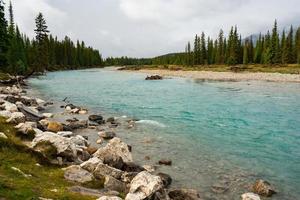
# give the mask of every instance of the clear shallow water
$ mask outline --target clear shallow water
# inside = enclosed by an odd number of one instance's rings
[[[69,71],[50,73],[46,76],[30,80],[30,85],[35,89],[45,98],[60,101],[66,97],[74,104],[84,105],[96,111],[108,113],[120,116],[124,115],[142,120],[134,131],[123,130],[121,137],[134,145],[135,158],[143,164],[154,164],[159,158],[171,158],[175,164],[171,167],[163,167],[159,169],[171,174],[174,179],[174,186],[181,186],[192,187],[201,191],[205,199],[240,199],[240,194],[249,191],[247,187],[257,178],[263,178],[275,185],[279,193],[271,199],[297,199],[300,194],[300,84],[286,83],[254,82],[207,82],[178,78],[167,79],[160,81],[144,81],[145,74],[121,72],[113,71],[109,69],[97,69],[93,70]],[[216,185],[229,188],[225,193],[217,194],[211,190],[211,185]],[[144,161],[145,154],[151,156],[151,161]],[[153,142],[144,144],[145,139]]]

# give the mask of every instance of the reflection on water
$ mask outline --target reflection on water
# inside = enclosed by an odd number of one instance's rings
[[[156,164],[160,158],[172,158],[174,165],[170,167],[162,167],[158,170],[169,173],[174,179],[174,186],[181,186],[192,187],[200,190],[206,199],[240,199],[240,194],[247,191],[250,184],[257,178],[264,178],[276,186],[280,192],[272,198],[276,200],[293,199],[300,195],[300,137],[300,84],[260,82],[251,81],[245,82],[218,82],[177,78],[168,79],[160,81],[144,81],[145,75],[137,73],[116,72],[104,69],[69,71],[50,73],[46,76],[36,79],[31,79],[29,83],[47,99],[61,100],[66,97],[73,103],[86,106],[94,110],[120,116],[124,115],[141,120],[134,129],[120,128],[118,134],[133,146],[134,157],[142,164]],[[220,194],[212,190],[213,185],[221,186],[225,190]],[[150,156],[151,160],[144,160],[145,155]]]

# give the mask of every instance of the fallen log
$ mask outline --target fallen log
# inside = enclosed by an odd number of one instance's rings
[[[19,111],[23,113],[26,117],[27,120],[35,122],[41,121],[40,120],[45,118],[44,116],[27,107],[23,105],[18,105],[18,107]]]

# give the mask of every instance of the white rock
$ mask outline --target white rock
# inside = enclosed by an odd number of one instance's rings
[[[130,152],[127,144],[123,142],[122,142],[120,138],[114,137],[116,138],[111,139],[107,145],[103,148],[99,148],[95,153],[94,156],[99,158],[104,161],[104,157],[107,155],[113,155],[120,156],[123,160],[125,162],[133,162],[133,160],[131,152]]]
[[[114,168],[102,163],[99,163],[93,173],[95,177],[99,178],[101,177],[110,176],[116,179],[121,179],[122,176],[124,172],[118,169]]]
[[[10,118],[12,113],[10,111],[4,110],[2,111],[0,111],[0,115],[1,117]]]
[[[102,144],[103,142],[103,140],[101,139],[99,139],[95,142],[98,144]]]
[[[43,119],[38,122],[43,126],[47,127],[50,122],[48,119]]]
[[[37,98],[35,99],[38,104],[44,104],[46,102],[44,100]]]
[[[126,197],[125,200],[142,200],[152,196],[154,193],[163,188],[163,183],[160,177],[158,176],[151,175],[151,174],[145,171],[142,171],[144,172],[140,172],[137,176],[135,176],[131,182],[130,188],[129,192]]]
[[[13,112],[17,112],[18,110],[17,106],[14,104],[7,101],[6,100],[2,106],[4,106],[5,110],[8,111]]]
[[[41,130],[37,128],[33,128],[33,130],[34,130],[36,134],[43,134],[43,130],[42,132]]]
[[[91,158],[85,162],[80,165],[82,168],[90,172],[93,172],[96,168],[99,163],[103,163],[103,161],[96,157],[92,157],[94,158]]]
[[[73,109],[69,106],[68,106],[64,109],[67,111],[71,111]]]
[[[15,126],[16,129],[24,134],[26,134],[30,131],[34,131],[34,128],[37,128],[37,123],[35,122],[24,122],[26,123],[21,123]]]
[[[88,111],[86,110],[81,110],[80,109],[79,114],[83,115],[88,113]]]
[[[25,122],[26,118],[24,114],[21,112],[16,112],[12,113],[12,114],[10,118],[6,120],[6,122],[11,123],[16,123],[16,124],[20,123]]]
[[[81,168],[79,165],[72,165],[74,166],[70,166],[64,169],[64,175],[65,179],[76,182],[80,183],[84,183],[92,181],[94,178],[92,174],[86,170]]]
[[[79,113],[80,110],[77,108],[73,109],[69,112],[76,114]]]
[[[0,138],[8,139],[8,137],[2,132],[0,132]]]
[[[63,137],[70,137],[74,136],[74,133],[70,131],[61,131],[56,133],[58,134],[56,135],[59,135]]]
[[[73,142],[76,146],[77,147],[86,147],[90,144],[89,143],[84,137],[80,135],[76,135],[76,136],[70,138],[71,142]]]
[[[241,196],[242,198],[242,200],[260,200],[260,199],[259,195],[252,193],[246,193]]]
[[[55,115],[52,113],[43,113],[42,115],[47,118],[51,118]]]
[[[63,156],[75,159],[77,155],[76,145],[72,142],[70,138],[67,138],[63,137],[51,132],[44,132],[41,134],[36,134],[36,136],[32,142],[31,146],[32,148],[36,148],[37,147],[39,143],[48,142],[52,144],[56,149],[58,154]]]
[[[98,200],[123,200],[119,197],[113,196],[104,196],[97,199]]]
[[[148,165],[144,165],[142,166],[146,171],[150,172],[150,173],[155,171],[155,167]]]

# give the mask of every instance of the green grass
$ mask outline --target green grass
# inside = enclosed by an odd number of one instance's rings
[[[180,70],[187,71],[203,71],[224,72],[261,72],[272,73],[293,74],[300,74],[300,65],[295,64],[285,65],[261,65],[255,64],[257,65],[240,65],[232,67],[233,66],[223,65],[215,65],[193,66],[189,66],[167,65],[149,65],[131,66],[127,66],[122,70],[132,70],[151,69],[155,70],[156,69],[160,69],[176,71]]]
[[[34,200],[39,198],[39,197],[55,199],[74,200],[86,200],[95,199],[95,197],[83,196],[79,194],[70,192],[67,188],[75,184],[69,182],[64,179],[62,170],[55,166],[46,164],[46,161],[39,155],[30,150],[22,144],[21,140],[15,136],[16,132],[12,125],[6,124],[4,118],[0,118],[0,132],[4,132],[9,138],[8,140],[0,138],[0,199],[3,198],[9,200]],[[31,174],[31,177],[25,177],[11,168],[14,167],[18,168],[26,174]],[[98,188],[103,186],[103,183],[95,182],[87,185],[94,188]],[[42,163],[39,167],[37,163]],[[53,192],[54,188],[58,192]]]

